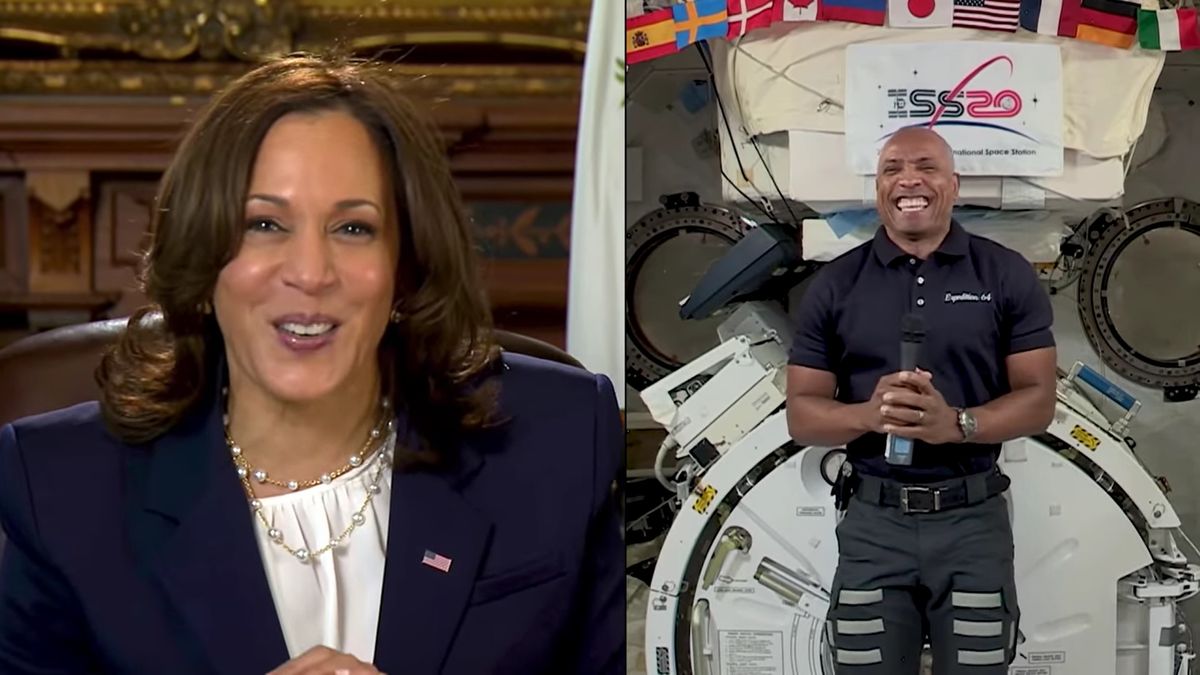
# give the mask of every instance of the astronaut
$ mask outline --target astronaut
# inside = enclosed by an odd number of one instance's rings
[[[1055,411],[1056,356],[1050,301],[1030,263],[1016,252],[964,230],[951,216],[959,185],[950,146],[933,130],[913,127],[894,133],[880,152],[876,182],[877,207],[882,223],[874,238],[827,264],[813,279],[801,302],[788,368],[787,407],[789,434],[799,444],[847,448],[847,461],[834,493],[845,513],[837,529],[839,560],[831,594],[828,629],[839,674],[916,675],[924,642],[930,640],[935,674],[1003,674],[1014,657],[1020,614],[1015,591],[1012,530],[1004,494],[1010,483],[996,465],[1001,442],[1045,431]],[[908,315],[919,317],[926,335],[914,370],[900,369],[900,327]],[[892,463],[884,456],[887,435],[912,440],[911,464]]]

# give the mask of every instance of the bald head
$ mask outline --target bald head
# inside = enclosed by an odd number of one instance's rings
[[[937,159],[954,173],[954,158],[952,150],[943,137],[928,127],[906,127],[894,133],[885,143],[880,153],[879,161],[881,169],[883,161],[895,152],[889,153],[897,146],[904,148],[926,148],[937,154]]]

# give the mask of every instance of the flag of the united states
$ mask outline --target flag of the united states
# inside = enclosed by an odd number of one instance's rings
[[[443,572],[449,572],[452,563],[451,559],[442,555],[426,550],[421,563],[428,566]]]
[[[957,27],[1013,32],[1018,28],[1020,13],[1020,0],[954,0],[952,24]]]

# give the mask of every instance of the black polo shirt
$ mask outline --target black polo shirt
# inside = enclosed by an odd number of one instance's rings
[[[927,335],[917,365],[933,374],[933,384],[951,407],[975,407],[1010,392],[1004,358],[1011,354],[1054,345],[1051,303],[1031,264],[1018,253],[988,239],[968,233],[955,221],[939,249],[923,262],[901,251],[880,226],[874,238],[832,261],[817,273],[802,297],[789,363],[829,371],[837,377],[836,399],[849,404],[869,400],[879,379],[900,369],[901,320],[908,311],[922,315]],[[927,482],[991,469],[998,455],[999,445],[953,444],[934,446],[917,441],[911,467],[890,466],[883,458],[885,436],[870,432],[847,445],[850,461],[862,473],[913,482]]]

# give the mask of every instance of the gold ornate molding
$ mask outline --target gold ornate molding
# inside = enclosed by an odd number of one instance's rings
[[[214,60],[229,55],[243,61],[257,61],[270,56],[290,52],[300,20],[296,4],[289,0],[148,0],[142,4],[118,7],[117,22],[120,33],[120,48],[150,59],[181,59],[197,53],[205,60]]]
[[[85,61],[74,59],[49,61],[0,61],[0,94],[117,95],[207,96],[219,90],[246,71],[249,66],[241,63],[116,61]],[[398,64],[392,67],[394,75],[409,82],[409,90],[415,95],[431,98],[503,99],[512,97],[573,99],[579,97],[581,72],[578,66],[538,65],[489,66],[485,65],[459,65],[425,66]]]
[[[146,59],[172,61],[197,56],[205,60],[232,59],[253,62],[282,52],[318,50],[337,45],[362,53],[386,47],[426,44],[486,44],[528,47],[569,52],[578,55],[584,51],[591,0],[317,0],[0,0],[0,39],[54,47],[63,58],[73,58],[86,49],[115,51]]]

